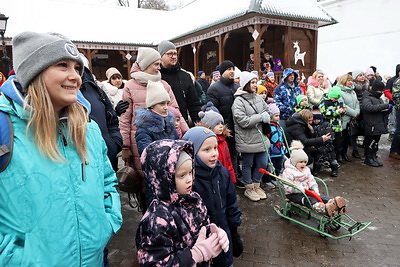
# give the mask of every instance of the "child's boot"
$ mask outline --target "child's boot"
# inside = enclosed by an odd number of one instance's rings
[[[254,183],[254,189],[257,194],[260,198],[262,200],[267,198],[267,197],[264,190],[260,187],[260,183]]]
[[[326,212],[325,214],[332,218],[337,212],[338,211],[337,208],[336,203],[335,205],[334,199],[330,199],[325,205]]]
[[[339,166],[338,164],[331,164],[331,175],[332,177],[336,177],[338,176]]]
[[[260,196],[256,193],[253,182],[252,184],[246,184],[245,187],[246,188],[244,194],[244,195],[252,201],[258,201],[260,200]]]
[[[321,169],[321,167],[322,167],[320,162],[314,162],[312,173],[314,176],[318,176]]]

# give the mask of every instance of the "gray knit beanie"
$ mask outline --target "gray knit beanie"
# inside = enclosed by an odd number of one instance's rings
[[[137,60],[136,60],[141,70],[143,71],[154,62],[157,60],[161,59],[161,57],[157,50],[147,47],[141,47],[138,49]]]
[[[356,70],[352,71],[352,76],[353,80],[355,80],[359,74],[360,76],[361,73],[365,73],[361,70]]]
[[[157,49],[161,56],[163,56],[167,51],[172,50],[176,50],[176,46],[171,42],[166,40],[164,40],[160,42]]]
[[[62,60],[68,59],[76,61],[80,64],[80,75],[83,74],[84,63],[80,57],[77,47],[67,38],[65,36],[55,33],[39,33],[27,31],[19,34],[13,38],[12,42],[13,60],[13,64],[18,82],[20,83],[23,89],[27,88],[31,81],[44,70],[59,61]]]
[[[205,112],[201,111],[198,114],[200,118],[202,123],[207,126],[211,128],[209,129],[214,129],[214,128],[217,124],[221,122],[224,123],[224,120],[221,114],[212,110],[210,110]]]
[[[146,98],[146,106],[149,108],[159,103],[166,101],[170,102],[170,97],[164,86],[161,81],[153,82],[149,80],[147,85]]]

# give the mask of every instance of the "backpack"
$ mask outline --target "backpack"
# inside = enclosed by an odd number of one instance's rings
[[[4,171],[9,163],[11,159],[13,146],[13,142],[14,134],[13,127],[9,114],[6,113],[2,111],[0,111],[0,172]]]

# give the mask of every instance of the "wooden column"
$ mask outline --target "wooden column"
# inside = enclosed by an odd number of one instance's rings
[[[225,45],[227,40],[229,37],[229,33],[224,33],[226,34],[222,34],[216,37],[215,38],[215,39],[218,44],[218,59],[219,63],[217,64],[221,64],[225,57],[224,50]]]
[[[292,63],[293,62],[295,61],[289,57],[293,54],[291,52],[289,55],[289,51],[292,51],[292,46],[290,46],[291,37],[291,27],[286,27],[284,33],[283,37],[284,53],[284,60],[285,68],[293,68]]]
[[[90,49],[79,49],[80,52],[88,59],[89,63],[89,68],[91,72],[92,70],[92,59],[93,55],[94,55],[99,51],[97,50],[96,49],[91,51]]]
[[[199,54],[200,48],[202,44],[202,41],[199,41],[199,42],[191,44],[192,48],[192,50],[195,49],[195,53],[193,53],[194,59],[193,73],[195,77],[196,76],[199,69]]]
[[[268,29],[268,25],[265,25],[261,26],[260,24],[256,24],[253,26],[249,26],[247,27],[250,33],[253,34],[256,30],[258,33],[258,35],[256,39],[254,39],[254,68],[259,72],[260,72],[261,56],[260,58],[261,44],[261,38],[264,33]]]
[[[130,59],[129,60],[126,58],[126,54],[127,56],[128,54],[132,56],[132,53],[135,54],[135,51],[119,51],[119,53],[127,59],[127,80],[131,79],[130,78],[130,74],[131,66],[132,65]]]

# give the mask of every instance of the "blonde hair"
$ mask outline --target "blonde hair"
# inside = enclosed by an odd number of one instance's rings
[[[340,76],[337,81],[340,84],[344,86],[345,86],[347,82],[349,79],[352,80],[353,80],[352,76],[349,74],[345,74],[341,76]]]
[[[65,161],[57,145],[57,137],[59,130],[59,119],[55,113],[53,105],[41,74],[29,84],[24,103],[24,109],[29,110],[31,115],[27,125],[26,132],[31,128],[33,139],[39,150],[43,155],[49,157],[52,161],[61,162]],[[88,119],[86,110],[82,105],[76,102],[64,108],[64,112],[68,115],[68,135],[74,144],[79,156],[84,163],[87,164],[86,128]],[[65,143],[69,140],[64,135],[63,137]]]
[[[313,127],[308,123],[308,120],[312,118],[313,118],[313,112],[308,109],[304,109],[299,112],[299,113],[302,118],[306,123],[312,134],[313,133],[314,133]]]
[[[321,75],[325,76],[325,73],[321,70],[317,70],[313,72],[315,73],[311,74],[313,75],[311,76],[315,79],[317,79],[317,75],[319,74],[323,74]]]

